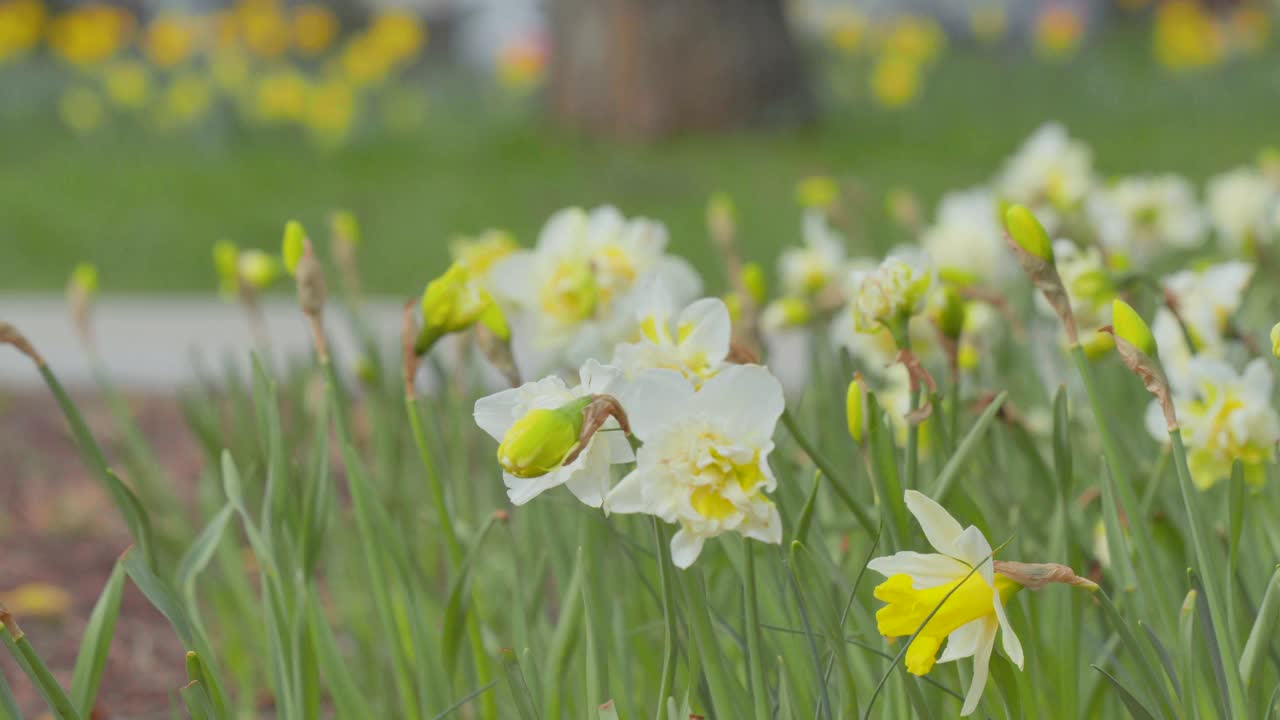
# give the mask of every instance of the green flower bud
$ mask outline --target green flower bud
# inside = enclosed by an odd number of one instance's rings
[[[846,415],[849,434],[854,441],[861,444],[863,440],[865,428],[865,399],[860,376],[856,375],[848,386],[846,402]]]
[[[715,192],[709,199],[706,212],[706,218],[707,226],[713,237],[720,238],[727,238],[733,236],[736,223],[736,209],[730,196],[723,192]]]
[[[220,240],[214,244],[212,253],[215,271],[218,277],[220,291],[225,295],[232,296],[239,291],[239,249],[235,244],[227,240]]]
[[[1125,341],[1144,354],[1154,358],[1157,353],[1155,340],[1147,324],[1133,308],[1122,300],[1116,298],[1112,304],[1112,322],[1115,335]]]
[[[334,235],[353,245],[358,245],[361,241],[361,233],[355,214],[347,210],[335,210],[331,216],[331,228]]]
[[[282,255],[285,268],[290,275],[294,275],[298,265],[305,251],[306,233],[300,223],[295,220],[289,220],[285,226],[282,245]]]
[[[504,436],[497,452],[499,462],[505,471],[519,478],[531,478],[543,476],[561,466],[565,458],[577,445],[584,423],[583,409],[591,402],[592,397],[583,397],[555,409],[543,409],[531,410],[513,424]]]
[[[1026,252],[1051,264],[1054,262],[1052,244],[1048,235],[1034,214],[1024,206],[1015,204],[1008,207],[1003,214],[1005,228],[1014,241]]]
[[[940,301],[935,310],[934,319],[938,328],[946,338],[955,341],[959,339],[963,331],[967,312],[965,301],[953,287],[945,286],[940,295]]]
[[[253,249],[241,252],[238,261],[238,269],[239,277],[253,289],[260,290],[267,288],[279,277],[281,268],[278,260],[273,256],[260,250]]]
[[[72,272],[70,280],[70,287],[76,291],[83,294],[86,297],[91,296],[98,290],[98,272],[95,265],[88,263],[80,263],[75,266]]]
[[[424,354],[444,335],[466,329],[479,321],[503,342],[510,339],[509,327],[501,310],[490,294],[474,282],[467,265],[456,261],[443,275],[429,283],[422,297],[421,304],[423,327],[415,345],[415,351],[420,355]]]
[[[767,297],[767,284],[765,271],[759,263],[749,262],[742,265],[742,282],[749,294],[757,305],[762,305]]]
[[[1279,359],[1280,359],[1280,323],[1277,323],[1272,329],[1270,335],[1272,345],[1273,355]]]

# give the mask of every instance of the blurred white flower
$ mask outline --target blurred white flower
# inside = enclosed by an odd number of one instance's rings
[[[1125,177],[1097,188],[1089,195],[1086,205],[1088,215],[1104,248],[1111,254],[1122,260],[1144,261],[1172,249],[1195,247],[1203,239],[1206,223],[1190,182],[1176,174]]]
[[[779,264],[783,294],[788,296],[801,297],[814,294],[826,288],[838,280],[843,268],[846,252],[843,237],[831,227],[825,214],[817,210],[808,210],[803,217],[803,246],[785,248],[780,255]]]
[[[663,282],[657,281],[641,294],[638,303],[637,318],[639,341],[617,345],[614,354],[614,364],[628,376],[634,376],[646,369],[663,368],[678,371],[697,385],[721,370],[729,353],[732,330],[729,312],[723,301],[717,298],[703,298],[692,303],[676,314],[675,300]]]
[[[1056,123],[1047,123],[1036,130],[1006,163],[996,182],[997,193],[1004,200],[1029,207],[1049,232],[1056,230],[1059,214],[1072,212],[1080,205],[1093,183],[1092,152],[1084,142],[1070,138],[1064,126]]]
[[[665,370],[651,370],[640,376],[620,394],[635,436],[644,442],[637,455],[637,467],[619,482],[604,500],[605,511],[620,513],[648,513],[680,526],[670,542],[675,566],[686,569],[697,559],[707,539],[732,531],[763,542],[781,543],[782,521],[774,503],[765,495],[777,486],[767,458],[774,448],[773,433],[785,406],[781,385],[764,366],[734,365],[723,370],[697,390],[681,373]]]
[[[877,630],[887,638],[914,637],[906,653],[906,670],[919,677],[928,673],[936,662],[945,662],[974,657],[973,676],[960,714],[965,717],[975,711],[987,681],[990,661],[998,633],[1005,653],[1016,666],[1023,668],[1024,651],[1008,620],[1004,605],[1022,586],[994,572],[993,549],[979,529],[973,526],[963,528],[943,507],[917,491],[907,490],[903,500],[937,553],[929,554],[907,551],[873,559],[866,567],[888,578],[874,589],[875,598],[887,604],[876,612]],[[937,653],[945,640],[947,646],[939,658]]]
[[[1181,388],[1175,388],[1174,400],[1182,436],[1188,452],[1188,465],[1194,484],[1201,489],[1207,489],[1230,476],[1234,461],[1238,459],[1243,463],[1246,480],[1259,485],[1265,478],[1265,465],[1274,461],[1276,444],[1280,439],[1280,418],[1271,406],[1273,378],[1266,358],[1252,360],[1241,375],[1225,362],[1203,357],[1192,357],[1187,364],[1187,379]],[[1163,441],[1169,437],[1163,413],[1154,400],[1147,410],[1146,425],[1152,436]]]
[[[587,357],[607,355],[614,343],[629,336],[634,314],[632,308],[637,292],[660,277],[679,303],[687,302],[699,293],[701,281],[686,261],[664,253],[669,238],[665,227],[654,220],[625,218],[613,207],[605,206],[587,212],[579,208],[564,209],[553,215],[543,227],[535,249],[514,251],[496,263],[490,274],[492,290],[501,300],[524,311],[534,326],[536,348],[557,353],[570,364]]]
[[[1276,214],[1280,196],[1275,187],[1262,171],[1250,166],[1238,168],[1210,178],[1207,188],[1207,198],[1209,215],[1219,241],[1225,249],[1244,255],[1253,255],[1259,247],[1270,243],[1276,233]]]
[[[948,193],[940,201],[935,222],[922,234],[921,243],[943,278],[963,284],[992,283],[1001,280],[1010,267],[1011,256],[1004,240],[1004,232],[999,223],[997,202],[988,189],[980,187],[967,190]]]
[[[508,437],[510,431],[533,412],[560,410],[571,404],[582,404],[593,395],[618,394],[621,372],[592,360],[584,364],[580,371],[580,383],[572,388],[559,377],[552,376],[478,399],[474,408],[475,421],[485,432],[505,446],[518,439]],[[547,490],[564,484],[582,502],[593,507],[600,506],[610,485],[609,465],[634,461],[631,445],[614,420],[610,419],[571,463],[561,465],[558,461],[543,474],[520,477],[507,470],[513,463],[500,457],[504,465],[503,478],[511,501],[517,505],[525,504]],[[521,444],[530,446],[554,442],[560,446],[555,453],[562,459],[577,441],[576,430],[568,433],[549,416],[538,427],[520,428],[539,437],[523,438]],[[582,428],[580,418],[576,429]]]
[[[877,332],[884,328],[893,329],[923,311],[934,282],[934,272],[925,253],[909,249],[889,255],[875,271],[864,276],[853,302],[855,328],[860,332]]]
[[[1255,270],[1250,262],[1232,261],[1192,270],[1184,270],[1166,277],[1163,282],[1165,289],[1176,298],[1178,308],[1195,345],[1194,350],[1198,353],[1221,346],[1224,341],[1223,336],[1233,315],[1238,311]]]

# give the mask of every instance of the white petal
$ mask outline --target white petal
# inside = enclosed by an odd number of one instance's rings
[[[570,472],[563,483],[582,503],[594,508],[601,507],[606,494],[609,490],[610,472],[609,452],[606,443],[593,439],[580,458],[582,463]]]
[[[687,357],[700,354],[708,363],[716,364],[724,360],[729,352],[732,331],[730,316],[724,302],[717,298],[704,298],[693,303],[682,311],[677,322],[677,337],[683,336],[683,340],[679,343],[682,353]]]
[[[994,587],[994,580],[992,548],[979,529],[973,526],[968,526],[954,542],[955,552],[953,556],[964,563],[968,563],[970,568],[977,567],[979,574],[989,587]]]
[[[951,633],[948,637],[946,646],[936,662],[943,663],[974,656],[986,630],[987,618],[983,617],[967,623]]]
[[[1272,392],[1273,378],[1270,368],[1270,360],[1262,358],[1256,358],[1246,366],[1242,375],[1242,380],[1245,387],[1251,395],[1265,403],[1269,400]]]
[[[518,250],[499,260],[488,272],[488,285],[495,296],[508,303],[523,307],[529,306],[538,293],[535,265],[535,254],[528,250]]]
[[[617,368],[609,365],[605,365],[594,359],[589,359],[582,366],[579,373],[582,390],[584,395],[609,394],[616,392],[622,379],[622,372]]]
[[[957,556],[954,544],[963,531],[960,524],[943,508],[933,500],[915,490],[907,490],[904,495],[904,500],[908,509],[917,520],[931,545],[941,554]]]
[[[636,468],[626,475],[612,488],[604,499],[603,506],[606,512],[624,514],[649,512],[649,506],[645,491],[654,481],[657,476],[650,469],[642,468]]]
[[[519,506],[527,503],[546,491],[562,484],[569,474],[568,470],[562,468],[540,477],[532,478],[519,478],[507,473],[503,474],[504,482],[508,490],[508,496],[513,504]]]
[[[770,440],[785,406],[781,384],[765,367],[757,365],[736,365],[727,368],[706,382],[693,400],[693,407],[713,417],[727,418],[736,436],[734,440],[750,445],[760,445]]]
[[[475,402],[473,414],[477,425],[494,439],[501,441],[509,428],[518,419],[517,408],[521,401],[521,393],[519,388],[505,390],[480,398]]]
[[[700,554],[704,543],[704,538],[688,532],[683,528],[672,537],[671,548],[673,564],[680,569],[688,569]]]
[[[671,256],[662,256],[654,270],[654,276],[660,278],[668,288],[675,303],[680,304],[686,303],[695,298],[702,292],[702,280],[692,265],[682,258]]]
[[[993,618],[988,617],[981,620],[983,627],[976,650],[971,684],[967,693],[960,716],[968,716],[975,711],[980,700],[988,678],[991,655],[994,647],[997,623]]]
[[[1024,667],[1024,655],[1020,640],[1010,625],[1005,608],[998,591],[993,589],[994,605],[1002,637],[1002,646],[1007,656],[1020,670]]]
[[[690,403],[694,396],[694,388],[686,378],[675,370],[653,369],[641,373],[617,394],[626,413],[634,434],[643,441],[647,441],[656,435],[659,430],[673,420],[678,420],[687,416]]]
[[[888,577],[899,574],[911,575],[913,587],[917,589],[928,589],[965,577],[971,569],[960,561],[948,556],[937,554],[923,554],[911,551],[902,551],[890,556],[878,557],[868,563],[867,568]]]

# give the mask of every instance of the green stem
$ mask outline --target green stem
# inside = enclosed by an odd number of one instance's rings
[[[6,611],[0,610],[0,640],[4,641],[22,669],[26,672],[40,692],[45,698],[60,720],[80,720],[79,715],[70,699],[26,638],[25,634],[20,630]]]
[[[651,516],[658,561],[658,567],[665,629],[664,634],[664,657],[656,716],[656,720],[667,720],[666,706],[668,697],[672,697],[677,660],[677,649],[676,644],[677,634],[672,574],[673,570],[669,547],[657,516]]]
[[[1196,571],[1204,580],[1204,588],[1211,618],[1216,628],[1217,651],[1224,669],[1227,683],[1227,693],[1231,706],[1229,710],[1232,717],[1245,717],[1247,713],[1246,701],[1232,641],[1226,621],[1226,610],[1220,585],[1211,569],[1216,567],[1206,545],[1207,531],[1197,510],[1195,490],[1187,464],[1186,453],[1180,430],[1176,428],[1170,431],[1175,466],[1179,480],[1180,489],[1188,520],[1195,557]]]
[[[755,716],[758,720],[769,720],[771,716],[771,709],[765,677],[756,586],[755,553],[751,539],[743,538],[744,560],[744,588],[746,607],[746,627],[750,676]]]
[[[797,444],[819,470],[829,480],[829,485],[844,504],[854,515],[861,526],[870,534],[874,534],[876,526],[869,517],[840,481],[832,465],[803,434],[789,409],[784,409],[781,419],[784,426]]]
[[[405,402],[417,450],[425,471],[452,568],[454,572],[458,572],[464,560],[464,552],[455,530],[446,497],[445,489],[432,455],[422,422],[419,403],[413,395],[406,395]],[[477,686],[485,686],[495,679],[484,645],[482,632],[480,627],[478,598],[473,595],[471,599],[472,611],[466,615],[466,628],[472,656]],[[483,717],[495,720],[498,716],[497,702],[494,693],[485,693],[480,699]]]

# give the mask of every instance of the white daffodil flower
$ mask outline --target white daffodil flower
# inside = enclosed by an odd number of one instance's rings
[[[1029,207],[1049,232],[1056,231],[1060,214],[1072,212],[1079,206],[1093,184],[1092,152],[1084,142],[1070,138],[1064,126],[1056,123],[1048,123],[1038,128],[1006,163],[996,182],[997,193],[1002,199]]]
[[[576,445],[582,425],[581,409],[593,395],[617,394],[622,377],[620,370],[590,360],[581,367],[579,385],[571,387],[561,378],[552,376],[481,398],[475,403],[474,416],[478,426],[501,444],[499,454],[509,498],[515,505],[523,505],[547,490],[564,485],[582,502],[592,507],[600,507],[610,484],[609,465],[634,461],[634,455],[629,442],[614,419],[610,419],[572,462],[562,465],[562,461]],[[523,458],[503,454],[512,446],[524,447]]]
[[[1102,244],[1109,254],[1122,265],[1130,261],[1141,262],[1172,249],[1195,247],[1203,240],[1206,223],[1190,182],[1181,176],[1166,174],[1125,177],[1093,190],[1087,199],[1086,210]]]
[[[1007,250],[995,198],[988,189],[980,187],[944,195],[939,204],[935,222],[922,234],[921,243],[943,278],[963,285],[998,282],[1003,279],[1010,268],[1012,255]]]
[[[1241,261],[1232,261],[1197,269],[1180,271],[1165,278],[1162,285],[1176,298],[1179,311],[1195,344],[1197,352],[1221,346],[1231,318],[1239,309],[1255,270],[1254,264]]]
[[[1225,249],[1241,255],[1252,256],[1259,247],[1271,243],[1276,231],[1273,215],[1280,203],[1280,194],[1266,175],[1258,169],[1249,165],[1212,177],[1207,184],[1208,212],[1219,241]]]
[[[664,368],[678,371],[697,385],[721,370],[729,353],[732,330],[729,312],[724,302],[717,298],[703,298],[687,306],[676,315],[674,298],[661,281],[652,284],[639,300],[637,318],[639,341],[617,345],[614,354],[614,364],[631,378],[647,369]]]
[[[860,332],[877,332],[884,328],[893,329],[924,310],[935,276],[927,254],[916,249],[904,249],[888,256],[875,271],[864,276],[853,302],[855,328]]]
[[[1183,439],[1188,451],[1188,465],[1194,484],[1203,490],[1230,476],[1233,463],[1237,458],[1243,463],[1246,480],[1259,485],[1265,478],[1265,464],[1274,462],[1276,444],[1280,439],[1280,418],[1270,404],[1273,380],[1267,359],[1253,359],[1241,374],[1225,362],[1203,357],[1193,357],[1188,362],[1183,387],[1174,386],[1174,401]],[[1149,433],[1158,440],[1167,440],[1168,432],[1163,413],[1154,401],[1147,411],[1146,422]]]
[[[919,492],[907,490],[904,501],[937,554],[927,554],[905,551],[872,560],[867,567],[889,578],[874,589],[874,596],[887,604],[876,612],[878,632],[888,638],[908,637],[919,631],[906,653],[906,668],[914,675],[925,675],[936,663],[974,657],[974,666],[971,683],[960,715],[967,716],[975,710],[985,687],[997,633],[1001,634],[1004,653],[1021,669],[1024,659],[1022,647],[1007,618],[1004,605],[1022,586],[994,572],[993,549],[977,527],[963,528],[943,507]],[[939,658],[938,651],[945,640],[946,646]]]
[[[634,435],[644,443],[637,455],[637,466],[610,491],[603,504],[608,513],[648,513],[680,526],[671,541],[672,560],[677,567],[687,568],[697,559],[706,540],[731,531],[766,543],[781,543],[782,521],[774,503],[765,495],[777,486],[767,458],[774,448],[773,433],[785,406],[780,382],[763,366],[735,364],[706,381],[698,391],[682,374],[668,370],[649,370],[627,386],[620,396]]]
[[[839,280],[846,254],[844,238],[831,227],[825,214],[817,210],[810,210],[805,213],[803,221],[803,246],[784,249],[780,255],[779,268],[783,293],[788,296],[803,297],[817,293]]]
[[[511,252],[495,264],[489,274],[494,294],[506,303],[524,311],[535,327],[534,346],[543,351],[558,351],[567,362],[606,354],[613,344],[629,336],[635,294],[660,277],[681,303],[697,296],[701,281],[686,261],[665,254],[668,237],[665,227],[654,220],[625,218],[615,208],[606,206],[588,212],[578,208],[565,209],[552,216],[542,229],[535,249]]]

